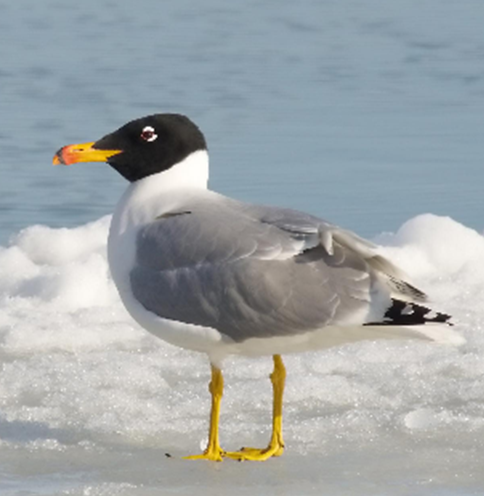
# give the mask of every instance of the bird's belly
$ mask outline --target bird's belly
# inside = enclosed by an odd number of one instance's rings
[[[125,291],[118,291],[125,307],[133,319],[142,327],[155,336],[173,345],[187,349],[206,353],[210,355],[218,352],[217,350],[225,345],[223,338],[220,332],[213,328],[195,325],[168,319],[159,316],[145,309],[134,297],[131,292]]]

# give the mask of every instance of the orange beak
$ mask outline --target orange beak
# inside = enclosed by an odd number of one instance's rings
[[[58,150],[53,158],[53,165],[69,165],[81,162],[106,162],[113,156],[122,153],[122,150],[102,150],[93,148],[95,142],[91,142],[87,143],[68,145]]]

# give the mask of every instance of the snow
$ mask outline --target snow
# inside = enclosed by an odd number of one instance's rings
[[[383,233],[374,241],[411,276],[411,280],[431,295],[436,309],[453,314],[456,328],[468,341],[461,348],[412,341],[368,342],[284,357],[288,373],[284,415],[287,451],[283,457],[261,464],[226,461],[220,464],[181,461],[181,456],[198,452],[205,443],[209,406],[208,392],[209,368],[205,356],[175,348],[149,335],[132,322],[118,299],[106,262],[106,244],[109,216],[72,229],[32,226],[16,234],[0,252],[0,471],[0,494],[21,494],[122,495],[160,494],[159,487],[165,487],[165,494],[254,494],[459,494],[477,494],[484,485],[484,336],[482,328],[484,320],[484,240],[481,234],[449,218],[426,214],[408,220],[395,234]],[[269,438],[271,413],[270,358],[249,359],[237,357],[226,360],[224,369],[226,388],[222,406],[221,437],[223,446],[230,450],[245,445],[264,445]]]

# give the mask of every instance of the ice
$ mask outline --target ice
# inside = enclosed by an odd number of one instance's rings
[[[228,462],[216,464],[181,461],[181,455],[198,452],[205,442],[209,408],[207,360],[202,355],[178,349],[152,337],[133,323],[119,301],[106,263],[106,240],[110,217],[71,229],[32,226],[13,236],[8,246],[0,249],[0,356],[3,364],[0,379],[0,465],[6,473],[0,480],[0,492],[10,494],[13,487],[45,494],[156,494],[160,483],[176,492],[224,493],[232,486],[234,494],[250,494],[255,487],[269,495],[278,488],[280,494],[322,494],[378,494],[377,485],[395,485],[395,494],[451,494],[454,486],[463,494],[484,483],[484,359],[484,306],[484,240],[481,234],[449,218],[426,214],[408,220],[395,234],[385,233],[376,238],[381,250],[404,268],[413,282],[431,294],[436,309],[453,314],[456,328],[468,341],[462,348],[410,341],[366,342],[327,350],[285,357],[288,375],[285,403],[286,455],[263,465]],[[222,444],[231,450],[244,445],[265,445],[270,432],[271,390],[267,375],[272,367],[270,358],[249,359],[229,358],[225,364],[226,389],[222,407],[221,426]],[[348,488],[334,478],[334,470],[347,474]],[[18,463],[23,456],[29,458],[29,464]]]

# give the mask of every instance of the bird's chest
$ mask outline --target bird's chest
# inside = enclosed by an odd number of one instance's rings
[[[170,204],[154,197],[140,194],[139,188],[135,188],[132,184],[121,198],[114,212],[109,231],[108,244],[108,261],[112,276],[119,291],[126,290],[129,284],[129,275],[136,263],[137,239],[140,230],[170,208]]]
[[[179,201],[176,196],[169,193],[163,195],[153,194],[135,184],[130,186],[120,200],[115,210],[111,223],[108,240],[108,261],[113,279],[120,293],[129,289],[129,277],[137,259],[139,231],[175,207]]]

